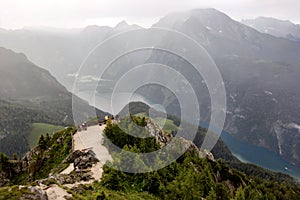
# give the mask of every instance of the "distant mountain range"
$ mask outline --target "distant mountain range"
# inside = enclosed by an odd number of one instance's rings
[[[68,90],[72,90],[73,86],[74,78],[73,74],[76,73],[81,63],[92,49],[99,43],[105,39],[113,35],[124,31],[138,28],[138,25],[128,25],[125,21],[121,21],[115,28],[109,27],[89,26],[83,29],[78,29],[62,31],[63,30],[32,29],[31,28],[12,31],[10,30],[0,30],[0,46],[2,46],[13,50],[19,53],[25,53],[32,62],[50,71],[59,82],[66,86]]]
[[[0,111],[0,152],[3,152],[11,156],[14,153],[21,155],[29,149],[27,138],[31,130],[32,123],[45,123],[57,125],[69,126],[74,124],[72,108],[72,94],[65,89],[49,72],[44,69],[38,67],[28,60],[24,54],[18,54],[10,50],[0,47]],[[76,118],[84,120],[91,116],[93,109],[88,103],[75,96],[74,101],[78,106],[78,110]],[[98,113],[104,115],[104,113],[98,110]]]
[[[299,43],[289,40],[261,33],[232,19],[226,15],[214,9],[196,9],[188,12],[168,15],[153,26],[158,27],[165,27],[174,29],[184,33],[190,36],[202,45],[209,53],[217,65],[222,75],[224,81],[227,94],[227,113],[225,129],[239,139],[255,145],[265,147],[280,154],[284,158],[295,164],[300,165],[300,138],[298,126],[300,117],[300,90],[298,78],[300,74],[300,47]],[[157,60],[169,66],[176,66],[179,70],[189,65],[179,59],[163,53],[154,53],[149,62]],[[207,90],[205,84],[198,84],[199,98],[200,98],[202,114],[204,121],[208,122],[210,117],[208,108],[210,107],[209,95]]]
[[[262,29],[257,30],[234,20],[225,14],[214,9],[197,9],[191,11],[171,14],[164,17],[152,27],[170,28],[184,33],[191,37],[205,48],[218,66],[223,78],[227,94],[228,108],[225,129],[238,139],[249,143],[267,148],[277,153],[290,162],[300,166],[300,105],[300,88],[299,84],[300,68],[300,43],[294,40],[299,36],[291,29],[281,26],[280,35],[273,36],[271,30],[266,35]],[[49,70],[67,89],[71,90],[78,68],[91,49],[100,42],[116,33],[137,28],[135,25],[131,26],[122,21],[117,27],[106,27],[90,26],[84,29],[64,32],[53,32],[30,30],[0,31],[0,45],[26,54],[31,61]],[[139,53],[140,56],[149,57],[146,62],[157,62],[171,66],[184,73],[184,68],[190,65],[174,56],[154,51],[146,54]],[[208,122],[210,115],[210,98],[206,86],[197,79],[197,94],[201,103],[201,114],[203,121]],[[154,90],[142,93],[146,97],[159,104],[165,92],[152,88]],[[87,74],[83,77],[78,77],[82,85],[87,87],[98,82],[93,73]],[[128,67],[133,61],[132,56],[120,60],[120,66]],[[176,110],[177,105],[175,100],[169,107],[168,111],[175,115],[180,115]],[[172,38],[166,38],[161,42],[167,44],[172,42]],[[287,35],[291,34],[294,39]],[[189,80],[193,81],[192,75]]]
[[[300,41],[300,25],[296,24],[293,23],[287,20],[281,20],[268,17],[259,17],[255,19],[250,19],[242,20],[242,24],[243,23],[263,33],[269,34],[277,37],[281,37],[286,38],[297,41]]]

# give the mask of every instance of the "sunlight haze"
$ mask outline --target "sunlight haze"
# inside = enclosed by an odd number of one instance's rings
[[[262,15],[282,19],[288,19],[296,23],[300,23],[300,19],[299,6],[300,2],[295,0],[280,1],[274,0],[245,0],[241,1],[231,0],[226,1],[220,0],[213,0],[209,2],[193,0],[184,1],[178,0],[166,0],[162,1],[156,0],[151,1],[129,0],[118,1],[116,0],[68,0],[64,1],[56,0],[28,0],[24,1],[18,0],[9,0],[11,1],[0,0],[0,27],[7,29],[19,29],[25,27],[37,27],[77,28],[89,25],[114,26],[120,21],[125,20],[131,24],[138,24],[144,27],[149,27],[161,17],[171,12],[182,11],[197,8],[202,8],[213,7],[226,13],[236,20],[240,20],[246,18],[254,18]]]

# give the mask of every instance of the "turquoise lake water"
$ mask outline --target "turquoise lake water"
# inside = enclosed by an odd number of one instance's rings
[[[253,145],[248,144],[240,141],[236,139],[228,133],[223,131],[221,135],[221,138],[231,151],[233,155],[234,155],[240,160],[243,162],[250,163],[269,169],[273,171],[280,172],[291,175],[300,181],[300,168],[293,165],[283,159],[277,154],[267,149]]]
[[[233,137],[232,135],[225,131],[221,132],[221,138],[229,149],[230,149],[231,153],[241,161],[245,163],[251,163],[264,168],[277,172],[288,174],[293,177],[300,181],[300,168],[288,162],[283,159],[277,154],[265,148],[245,143]],[[200,126],[207,128],[209,126],[204,122],[200,122]]]

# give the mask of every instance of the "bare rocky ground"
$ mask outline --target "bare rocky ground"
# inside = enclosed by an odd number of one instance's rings
[[[106,126],[91,126],[85,131],[77,132],[73,137],[73,153],[68,156],[66,160],[70,165],[63,171],[59,174],[53,175],[49,175],[49,178],[42,180],[38,181],[39,185],[34,188],[40,191],[35,193],[42,193],[38,199],[61,200],[70,198],[72,195],[68,193],[64,188],[69,188],[71,189],[81,184],[89,184],[96,180],[100,180],[102,175],[102,168],[106,161],[110,160],[111,162],[112,159],[106,147],[102,144],[103,140],[103,131]],[[53,184],[48,184],[53,182]]]

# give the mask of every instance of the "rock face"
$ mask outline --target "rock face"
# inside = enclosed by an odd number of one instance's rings
[[[147,124],[146,129],[148,129],[148,130],[152,136],[156,137],[157,142],[161,145],[164,146],[168,144],[174,137],[170,134],[166,134],[157,124],[153,122],[149,119],[146,120]],[[202,158],[206,157],[208,159],[214,162],[215,162],[215,160],[213,154],[209,151],[205,149],[203,150],[199,149],[193,142],[188,140],[181,137],[178,138],[178,141],[185,150],[186,148],[186,151],[195,151],[197,152],[199,157]]]
[[[73,163],[74,170],[69,174],[60,174],[50,177],[57,181],[60,184],[71,184],[82,181],[88,181],[92,178],[92,174],[91,170],[92,166],[98,162],[100,161],[96,158],[96,154],[91,150],[84,151],[76,150],[66,158],[66,162],[71,164]]]
[[[0,168],[0,187],[11,184],[11,180],[15,174],[17,174],[28,171],[28,163],[23,160],[10,160],[8,161],[7,161],[6,165],[4,168]]]
[[[49,178],[42,180],[40,180],[37,182],[45,185],[48,185],[49,182],[56,182],[61,185],[70,184],[74,184],[83,181],[88,181],[92,179],[92,172],[89,170],[84,170],[80,171],[73,171],[69,174],[59,174],[51,176]]]
[[[100,161],[96,158],[96,154],[91,150],[84,151],[76,150],[71,154],[67,157],[65,162],[68,163],[73,164],[74,169],[68,174],[61,174],[49,175],[49,178],[37,181],[38,184],[48,185],[49,183],[56,182],[62,185],[67,184],[75,184],[76,182],[87,181],[93,179],[92,173],[91,170],[92,166],[98,162]]]
[[[1,187],[5,185],[11,181],[8,179],[9,175],[3,171],[0,171],[0,187]]]
[[[171,140],[172,136],[170,135],[168,135],[162,130],[161,129],[158,125],[154,123],[149,119],[146,120],[147,124],[146,128],[150,133],[151,135],[155,137],[157,141],[160,145],[164,145],[168,143]]]
[[[183,138],[179,138],[181,139],[181,144],[182,142],[184,146],[185,144],[185,150],[186,148],[188,153],[189,152],[196,151],[198,154],[199,158],[206,158],[211,161],[215,162],[215,159],[213,155],[210,151],[206,149],[202,150],[200,149],[192,142]]]

